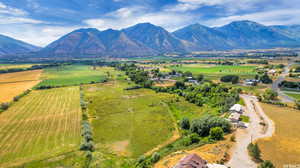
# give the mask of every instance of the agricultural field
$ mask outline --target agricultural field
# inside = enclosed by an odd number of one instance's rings
[[[0,93],[1,91],[0,98],[0,103],[12,101],[14,97],[24,92],[25,90],[30,89],[34,86],[38,84],[40,81],[39,79],[42,72],[42,70],[34,70],[32,71],[27,71],[11,73],[0,74]]]
[[[256,66],[238,66],[218,65],[213,65],[193,64],[187,64],[189,65],[170,66],[170,68],[176,70],[185,72],[188,71],[192,72],[194,74],[201,74],[205,75],[209,78],[211,79],[215,79],[220,77],[224,75],[238,75],[243,78],[247,78],[254,77],[256,74],[256,70],[255,72]]]
[[[88,108],[94,133],[94,141],[96,145],[97,151],[112,153],[131,158],[136,158],[141,155],[144,154],[178,134],[176,122],[185,116],[192,118],[198,117],[205,113],[205,111],[195,105],[188,103],[182,99],[180,99],[175,102],[176,96],[164,93],[155,93],[153,90],[145,89],[123,90],[132,85],[123,80],[116,80],[106,83],[88,85],[84,86],[85,99],[89,103]]]
[[[0,70],[8,69],[21,68],[29,68],[35,64],[0,64]]]
[[[285,107],[280,107],[272,105],[266,104],[261,104],[263,109],[270,118],[274,121],[276,129],[275,130],[275,134],[270,138],[258,140],[258,144],[262,152],[262,158],[265,160],[269,160],[273,162],[276,167],[283,167],[283,165],[288,164],[296,165],[300,163],[300,136],[299,131],[300,133],[300,127],[298,127],[300,119],[300,111],[291,108]]]
[[[0,167],[18,166],[31,161],[44,159],[55,156],[60,154],[78,150],[81,139],[81,118],[79,87],[68,87],[43,90],[35,90],[15,103],[7,110],[0,115]]]
[[[99,68],[99,67],[95,69],[94,70],[92,66],[82,65],[65,65],[65,66],[46,68],[43,73],[41,78],[43,81],[37,85],[37,87],[44,86],[67,86],[83,84],[94,82],[98,82],[102,81],[106,78],[107,74],[106,73],[105,68]]]

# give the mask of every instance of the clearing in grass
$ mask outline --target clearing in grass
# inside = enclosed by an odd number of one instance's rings
[[[34,86],[38,84],[40,81],[39,79],[42,72],[42,70],[35,70],[31,71],[27,71],[11,73],[0,74],[0,103],[12,101],[15,96],[22,94],[25,90],[30,89]]]
[[[288,164],[292,165],[296,165],[300,163],[300,133],[299,135],[300,129],[299,125],[300,117],[300,111],[291,108],[285,107],[280,107],[273,105],[265,104],[261,104],[263,109],[270,118],[274,121],[276,129],[274,135],[270,138],[258,140],[258,145],[262,152],[262,158],[265,160],[270,160],[274,163],[276,167],[283,167]]]
[[[42,77],[43,81],[36,87],[45,86],[66,86],[84,84],[103,81],[107,75],[105,69],[112,69],[107,67],[99,68],[94,69],[92,66],[82,65],[65,65],[63,66],[47,68],[45,69],[43,75],[42,73]]]
[[[42,90],[35,90],[15,103],[6,111],[0,115],[0,163],[0,167],[6,167],[20,165],[27,162],[46,158],[74,150],[78,150],[81,138],[80,132],[81,130],[81,116],[79,92],[79,86],[74,87],[70,87]]]

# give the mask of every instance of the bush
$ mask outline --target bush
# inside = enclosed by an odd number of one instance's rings
[[[261,162],[262,161],[261,158],[261,152],[257,144],[250,143],[247,148],[250,156],[254,159],[253,160],[257,162]]]
[[[262,161],[264,162],[260,164],[258,168],[275,168],[275,167],[272,162],[268,161]]]
[[[183,118],[180,123],[180,127],[183,129],[187,130],[190,129],[190,120],[187,118]]]
[[[272,91],[274,90],[268,89],[266,89],[266,90],[263,94],[262,96],[264,101],[266,101],[277,100],[278,94],[279,93]]]
[[[223,82],[232,82],[230,83],[235,84],[239,82],[239,76],[235,75],[227,75],[220,78],[222,79],[219,79]]]
[[[200,138],[198,134],[194,133],[190,134],[189,136],[191,143],[198,143],[200,140]]]
[[[265,84],[271,84],[273,82],[271,78],[269,77],[267,73],[263,73],[265,74],[260,77],[260,81]]]
[[[210,133],[208,134],[210,134],[210,138],[214,140],[219,140],[223,139],[224,133],[222,128],[220,127],[215,127],[210,129]]]
[[[199,119],[196,119],[192,121],[191,128],[190,127],[191,132],[196,133],[201,137],[208,136],[210,132],[210,129],[216,127],[221,127],[224,132],[230,132],[231,128],[231,124],[226,119],[219,117],[215,116],[211,116],[209,115],[204,117],[203,117]]]
[[[151,162],[154,163],[158,162],[160,158],[160,154],[156,152],[151,156]]]
[[[3,110],[4,111],[8,109],[10,105],[10,103],[1,103],[0,108],[0,110]]]

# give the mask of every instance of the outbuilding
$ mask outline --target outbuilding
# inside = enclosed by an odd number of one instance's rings
[[[238,104],[233,105],[230,109],[230,112],[233,113],[238,113],[242,114],[243,112],[243,110],[242,105]]]

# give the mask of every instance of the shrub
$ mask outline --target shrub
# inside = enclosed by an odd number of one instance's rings
[[[4,103],[1,103],[0,108],[0,110],[3,110],[4,111],[8,109],[10,105],[10,103],[6,103],[8,102]]]
[[[198,134],[194,133],[190,134],[189,136],[191,143],[198,143],[200,140],[200,138]]]
[[[271,78],[269,77],[267,73],[263,73],[265,74],[260,77],[260,81],[265,84],[269,84],[273,82]]]
[[[183,129],[187,130],[190,129],[190,120],[187,118],[183,118],[180,123],[180,127]]]
[[[260,164],[258,168],[275,168],[275,167],[272,162],[268,161],[262,161],[264,162]]]
[[[215,127],[210,129],[210,133],[208,134],[210,134],[210,138],[214,140],[219,140],[223,139],[224,133],[222,128],[220,127]]]
[[[227,75],[220,78],[222,79],[219,79],[223,82],[232,82],[230,83],[235,84],[239,82],[239,76],[235,75]]]
[[[211,128],[217,127],[221,127],[224,132],[230,132],[231,128],[231,124],[225,119],[220,117],[215,116],[211,116],[210,115],[203,117],[199,119],[196,119],[192,121],[191,128],[190,127],[191,132],[196,133],[200,136],[208,136]]]
[[[156,152],[151,156],[151,162],[154,163],[158,162],[160,158],[160,154]]]
[[[250,143],[247,148],[250,156],[252,157],[254,161],[259,162],[261,162],[261,152],[257,144]]]

